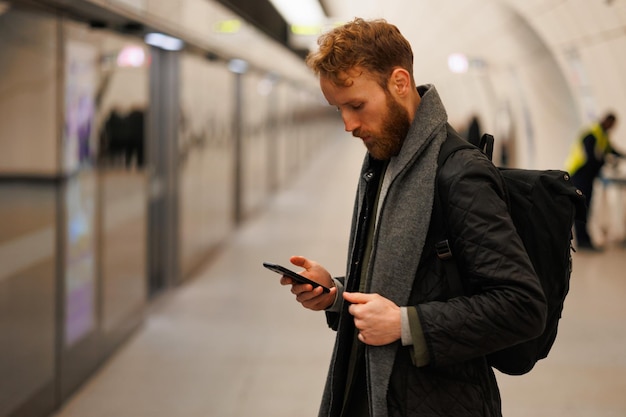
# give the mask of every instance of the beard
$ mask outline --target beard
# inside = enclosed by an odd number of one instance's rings
[[[403,107],[392,97],[390,93],[386,92],[386,100],[387,112],[383,119],[381,131],[370,135],[372,140],[366,144],[367,149],[372,157],[379,160],[388,160],[392,157],[398,155],[401,149],[403,143],[410,128],[411,122],[409,119],[408,111]],[[355,137],[361,136],[362,131],[359,130],[352,132]]]

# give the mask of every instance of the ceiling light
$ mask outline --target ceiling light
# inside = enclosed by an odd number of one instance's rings
[[[469,66],[468,58],[463,54],[455,53],[448,56],[448,65],[450,70],[454,73],[467,73]]]
[[[295,35],[310,36],[316,36],[320,34],[322,30],[322,25],[290,25],[291,32]]]
[[[318,0],[270,0],[270,1],[276,9],[290,25],[319,25],[323,23],[326,18],[325,14]]]
[[[241,21],[237,19],[232,19],[228,20],[225,20],[214,23],[214,32],[221,33],[226,33],[230,34],[237,33],[241,29],[242,25]]]
[[[228,63],[228,69],[232,72],[238,74],[244,74],[248,69],[249,65],[247,61],[240,59],[231,59]]]
[[[184,45],[183,41],[177,38],[172,37],[159,33],[149,33],[145,36],[144,40],[146,44],[159,48],[170,51],[178,51],[182,49]]]

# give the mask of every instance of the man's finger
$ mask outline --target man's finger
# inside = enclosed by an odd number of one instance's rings
[[[372,294],[368,294],[356,292],[354,293],[344,292],[343,295],[344,299],[349,302],[355,304],[363,304],[371,300],[372,298]]]

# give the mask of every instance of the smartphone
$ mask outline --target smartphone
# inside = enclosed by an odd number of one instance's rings
[[[267,262],[263,262],[263,266],[281,275],[287,276],[300,283],[310,284],[314,287],[322,287],[324,293],[329,293],[330,289],[303,276],[289,269],[277,264]]]

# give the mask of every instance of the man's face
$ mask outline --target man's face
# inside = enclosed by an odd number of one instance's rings
[[[411,122],[407,111],[393,96],[389,91],[382,88],[374,77],[364,71],[353,70],[348,73],[349,77],[347,86],[338,86],[325,77],[321,77],[320,84],[323,93],[329,104],[337,107],[341,114],[345,126],[345,130],[362,139],[370,154],[375,158],[381,160],[386,160],[398,154],[410,127]]]

